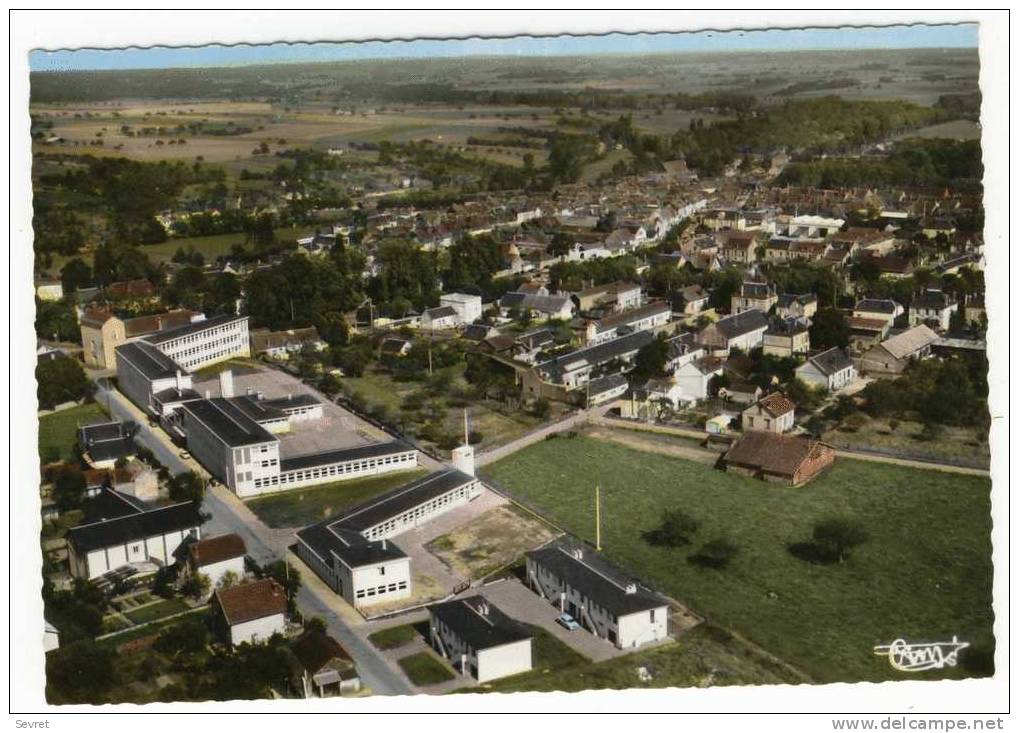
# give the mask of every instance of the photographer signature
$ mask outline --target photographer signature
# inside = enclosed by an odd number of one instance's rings
[[[895,669],[906,672],[917,672],[956,666],[959,651],[970,646],[969,642],[961,642],[955,635],[950,642],[910,643],[900,638],[889,644],[874,647],[874,655],[888,656],[891,666]]]

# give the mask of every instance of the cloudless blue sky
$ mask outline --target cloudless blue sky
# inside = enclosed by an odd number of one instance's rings
[[[978,47],[978,27],[975,23],[944,26],[898,26],[875,28],[849,28],[669,33],[537,38],[524,36],[501,39],[479,39],[348,42],[330,42],[229,46],[216,45],[187,48],[154,47],[105,50],[91,49],[30,52],[30,66],[33,71],[192,67],[407,57],[442,58],[476,55],[575,55],[667,52],[952,47]]]

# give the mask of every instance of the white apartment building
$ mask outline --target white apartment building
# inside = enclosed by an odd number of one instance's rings
[[[480,683],[528,671],[532,668],[531,636],[523,625],[510,618],[481,596],[474,596],[429,606],[429,635],[431,645],[463,675],[473,677]]]
[[[668,636],[668,601],[662,596],[640,585],[636,580],[627,577],[592,551],[557,542],[526,554],[527,586],[561,611],[569,614],[589,632],[621,649],[633,648],[664,639]]]

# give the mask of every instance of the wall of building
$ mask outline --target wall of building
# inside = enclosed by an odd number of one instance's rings
[[[523,672],[528,671],[532,668],[532,650],[531,639],[525,639],[520,641],[478,651],[476,655],[476,664],[478,672],[477,679],[481,683]]]
[[[88,552],[86,557],[78,556],[69,544],[70,567],[71,573],[77,577],[92,579],[126,564],[155,560],[163,564],[171,564],[175,561],[173,554],[184,540],[193,533],[195,537],[200,537],[199,527],[176,531]]]
[[[282,634],[285,630],[285,618],[284,613],[274,615],[230,626],[230,642],[235,645],[243,643],[262,643],[266,641],[275,633]]]
[[[245,573],[245,569],[244,556],[232,558],[200,567],[196,572],[206,575],[210,581],[210,587],[214,589],[218,584],[221,578],[228,572],[232,572],[237,575],[238,579],[243,577]]]
[[[347,575],[349,579],[344,585],[344,597],[355,607],[366,606],[406,598],[411,595],[412,587],[409,558],[405,557],[369,566],[349,569]]]
[[[232,358],[250,356],[248,322],[245,318],[236,321],[189,334],[176,339],[165,341],[159,344],[158,348],[187,370],[192,371]]]
[[[336,463],[284,472],[268,472],[258,475],[243,492],[238,491],[239,496],[254,496],[336,481],[353,479],[411,469],[417,466],[417,450],[412,450],[387,456],[379,456]]]
[[[618,636],[617,645],[621,648],[632,648],[664,639],[668,636],[668,609],[666,605],[658,608],[619,617],[617,625],[618,629]]]
[[[375,526],[364,530],[362,534],[370,540],[376,540],[394,537],[429,521],[434,518],[468,502],[480,495],[481,483],[475,480],[410,509]]]

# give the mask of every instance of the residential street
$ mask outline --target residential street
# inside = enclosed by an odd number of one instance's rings
[[[302,572],[302,587],[298,595],[298,606],[305,617],[321,616],[326,622],[329,631],[349,652],[357,664],[362,681],[376,694],[387,695],[413,694],[414,690],[399,670],[390,664],[367,640],[367,630],[355,631],[351,623],[342,619],[334,608],[343,602],[302,565],[297,565]],[[244,540],[248,555],[260,564],[288,557],[287,548],[293,538],[289,532],[280,532],[269,529],[236,497],[221,485],[206,490],[203,508],[212,517],[202,530],[210,535],[236,533]],[[111,416],[121,420],[135,420],[140,426],[136,439],[139,444],[149,449],[174,474],[190,470],[208,475],[195,461],[180,459],[178,450],[162,430],[149,427],[147,417],[121,393],[104,388],[104,381],[100,379],[96,400],[109,407]]]

